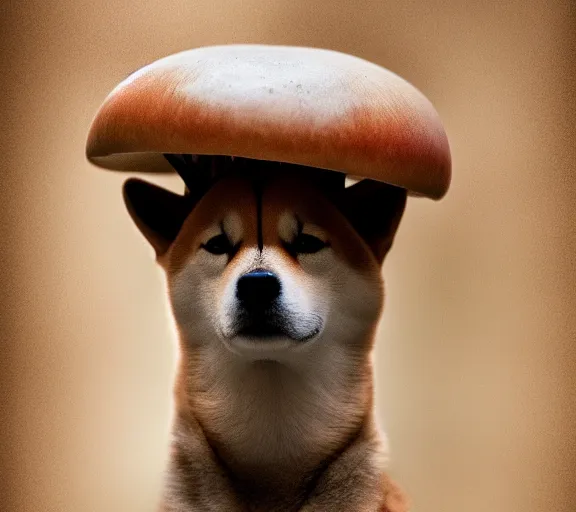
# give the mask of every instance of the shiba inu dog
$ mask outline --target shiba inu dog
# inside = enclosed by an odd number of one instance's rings
[[[179,366],[175,382],[173,434],[165,495],[160,510],[164,512],[218,511],[337,512],[407,512],[406,498],[385,473],[385,450],[373,416],[371,355],[377,323],[383,306],[382,262],[391,246],[405,206],[406,190],[366,180],[345,188],[343,174],[285,164],[219,157],[202,157],[197,165],[207,162],[212,170],[208,178],[196,169],[189,179],[187,194],[181,196],[134,178],[126,182],[123,195],[132,218],[152,246],[166,275],[168,294],[179,336]]]

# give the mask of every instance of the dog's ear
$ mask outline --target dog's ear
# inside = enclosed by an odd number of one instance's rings
[[[150,183],[137,179],[129,179],[124,183],[123,190],[124,200],[129,213],[136,225],[155,250],[157,258],[162,256],[168,249],[180,230],[184,221],[190,212],[192,207],[190,202],[186,197],[178,195]]]
[[[369,246],[379,262],[381,264],[391,247],[405,207],[408,192],[404,189],[380,182],[369,180],[362,180],[344,190],[341,203],[341,209],[356,230]]]

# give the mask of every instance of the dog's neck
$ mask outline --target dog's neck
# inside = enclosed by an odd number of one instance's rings
[[[182,341],[181,359],[176,388],[175,450],[198,451],[195,457],[209,457],[247,494],[266,493],[267,488],[273,488],[275,494],[287,495],[300,492],[310,479],[343,450],[360,439],[373,439],[372,398],[372,370],[370,360],[371,339],[332,344],[329,340],[321,340],[308,352],[290,363],[242,360],[223,347],[215,349],[214,344],[200,345]]]

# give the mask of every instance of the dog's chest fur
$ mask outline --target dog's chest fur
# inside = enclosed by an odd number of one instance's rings
[[[247,364],[229,361],[226,354],[198,354],[189,361],[192,366],[199,365],[204,370],[197,375],[189,365],[185,373],[188,377],[180,380],[179,385],[187,388],[179,395],[188,397],[187,406],[181,403],[175,429],[175,450],[180,452],[171,468],[171,478],[175,496],[188,496],[190,506],[210,501],[213,488],[207,490],[207,496],[197,492],[190,495],[187,489],[193,484],[197,491],[203,487],[197,482],[190,482],[191,465],[195,466],[198,479],[220,480],[224,489],[219,495],[219,501],[224,495],[236,505],[231,511],[283,511],[298,510],[325,470],[338,455],[354,446],[364,445],[369,448],[357,451],[358,467],[365,465],[379,475],[378,446],[366,435],[371,428],[363,414],[370,400],[370,380],[367,375],[352,375],[358,368],[345,361],[334,348],[328,354],[312,355],[309,364],[295,369],[269,361]]]

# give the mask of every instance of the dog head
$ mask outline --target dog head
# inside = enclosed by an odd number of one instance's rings
[[[186,343],[224,349],[236,357],[254,360],[286,360],[298,357],[315,345],[326,343],[365,344],[377,323],[383,300],[380,266],[391,245],[404,209],[406,194],[404,190],[381,183],[362,181],[348,188],[331,186],[326,173],[296,166],[251,162],[240,172],[231,172],[220,177],[202,197],[192,200],[138,180],[129,180],[124,188],[127,206],[135,222],[155,250],[159,262],[167,274],[169,297],[180,336]],[[264,173],[257,171],[262,165],[275,166]]]

